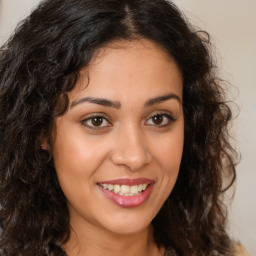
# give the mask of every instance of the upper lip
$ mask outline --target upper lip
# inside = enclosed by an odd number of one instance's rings
[[[146,178],[140,178],[132,179],[126,178],[122,178],[120,179],[110,180],[99,182],[97,183],[100,184],[104,184],[121,185],[128,185],[130,186],[144,184],[150,184],[154,183],[154,180]]]

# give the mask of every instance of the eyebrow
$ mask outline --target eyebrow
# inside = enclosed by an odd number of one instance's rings
[[[180,97],[175,94],[171,93],[172,94],[164,95],[159,97],[153,98],[147,101],[144,105],[147,107],[152,106],[152,105],[166,101],[170,99],[176,99],[181,105],[181,101]]]
[[[120,102],[116,101],[112,101],[102,98],[88,97],[84,97],[71,103],[70,108],[71,108],[79,104],[86,102],[97,104],[103,106],[109,107],[113,107],[120,110],[121,106]]]
[[[88,97],[83,97],[82,99],[76,100],[71,103],[70,108],[72,108],[77,105],[82,103],[87,102],[97,104],[102,106],[111,107],[118,109],[122,108],[121,107],[121,103],[118,101],[113,101],[106,99],[102,98]],[[143,105],[146,107],[148,107],[171,99],[175,99],[180,103],[181,103],[181,99],[175,94],[167,94],[169,95],[165,95],[158,97],[150,99]]]

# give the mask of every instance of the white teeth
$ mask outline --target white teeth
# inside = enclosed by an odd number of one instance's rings
[[[125,185],[121,185],[105,184],[101,184],[101,186],[105,189],[113,192],[122,196],[133,196],[138,195],[147,188],[148,184],[132,185],[134,186]]]
[[[121,192],[125,194],[129,193],[130,191],[130,187],[127,185],[121,185]]]
[[[114,185],[110,184],[109,183],[108,188],[109,190],[113,190],[114,189]]]
[[[141,192],[140,187],[138,186],[131,186],[130,189],[130,193],[136,193]]]
[[[108,187],[108,185],[106,184],[102,184],[102,187],[105,189],[109,188]]]
[[[142,190],[145,190],[147,188],[147,184],[142,184],[141,187],[142,185]]]
[[[120,189],[120,185],[114,185],[114,192],[117,193],[121,192]],[[108,186],[107,189],[109,188]]]

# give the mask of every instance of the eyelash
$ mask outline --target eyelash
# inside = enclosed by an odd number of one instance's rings
[[[81,121],[81,122],[83,126],[92,130],[99,130],[103,129],[107,127],[111,127],[112,125],[109,120],[105,117],[101,115],[93,115],[89,117]],[[155,113],[148,118],[145,123],[146,123],[150,120],[155,117],[161,117],[163,121],[164,122],[168,122],[165,124],[158,124],[160,125],[154,124],[149,124],[149,126],[155,126],[155,128],[159,129],[164,128],[170,126],[172,122],[176,121],[176,120],[172,115],[165,113]],[[107,125],[101,126],[96,126],[92,124],[88,126],[88,122],[92,122],[95,117],[95,121],[101,119],[102,123],[107,122]]]
[[[177,120],[171,115],[166,113],[156,113],[152,115],[151,114],[150,118],[148,118],[146,122],[149,122],[147,121],[151,120],[156,117],[161,117],[163,122],[165,122],[165,124],[158,124],[160,125],[154,124],[150,124],[150,126],[154,126],[154,127],[159,129],[164,128],[169,126],[175,121]]]
[[[98,130],[103,129],[107,127],[111,127],[112,125],[107,118],[101,115],[93,115],[81,121],[82,125],[92,130]],[[96,120],[97,119],[101,119],[104,121],[102,122],[107,122],[108,124],[107,126],[99,127],[91,125],[85,124],[90,121],[91,123],[95,117]]]

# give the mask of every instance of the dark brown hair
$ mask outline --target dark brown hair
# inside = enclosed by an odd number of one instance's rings
[[[207,33],[196,31],[174,4],[165,0],[48,0],[41,3],[28,18],[21,22],[13,35],[1,49],[0,58],[0,215],[1,236],[0,247],[2,254],[10,256],[23,255],[65,255],[61,247],[68,239],[70,234],[69,215],[65,198],[58,183],[53,163],[50,156],[40,148],[40,138],[50,135],[55,118],[65,112],[69,103],[66,93],[74,88],[80,71],[83,67],[87,66],[96,50],[114,40],[131,40],[141,38],[149,39],[164,47],[175,60],[182,72],[184,81],[183,104],[185,120],[185,145],[178,180],[172,192],[153,222],[155,240],[157,244],[172,248],[179,255],[232,255],[232,243],[226,232],[226,215],[222,200],[223,192],[233,184],[235,174],[234,151],[229,142],[228,124],[231,118],[231,112],[225,100],[225,95],[220,81],[215,74],[215,67],[209,52],[210,41]],[[224,176],[229,178],[224,187]],[[58,103],[62,99],[61,109]]]

